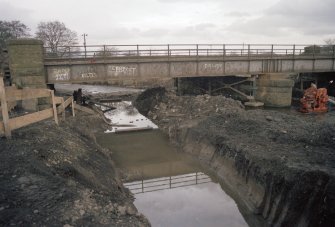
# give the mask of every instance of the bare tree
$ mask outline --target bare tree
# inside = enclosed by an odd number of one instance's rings
[[[95,51],[95,56],[100,57],[108,57],[117,56],[119,51],[119,49],[115,47],[108,47],[107,46],[100,48],[96,53]]]
[[[36,38],[41,39],[44,43],[45,46],[50,48],[50,52],[55,53],[60,52],[64,52],[69,48],[63,48],[66,46],[72,46],[77,44],[78,40],[76,32],[73,31],[66,27],[64,23],[57,21],[54,21],[50,22],[42,22],[38,24],[36,35]]]
[[[29,31],[30,30],[26,25],[19,21],[15,20],[16,21],[0,21],[0,48],[5,48],[6,46],[6,41],[10,39],[15,39],[24,37],[28,37],[30,36]]]
[[[325,39],[324,41],[326,44],[327,45],[331,46],[329,45],[335,45],[335,38],[327,38],[329,39]]]
[[[334,50],[335,45],[334,47],[335,43],[335,38],[327,38],[329,39],[325,39],[324,41],[326,45],[324,46],[323,46],[322,50],[323,48],[323,53],[330,54],[332,54],[333,56],[335,49]]]

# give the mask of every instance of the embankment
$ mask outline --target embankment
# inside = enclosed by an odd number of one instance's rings
[[[75,118],[69,116],[58,127],[51,119],[14,131],[11,141],[0,137],[0,154],[1,158],[0,173],[0,226],[99,226],[103,225],[110,226],[150,226],[149,222],[136,209],[132,203],[133,199],[128,190],[123,187],[115,170],[111,156],[111,151],[99,147],[95,142],[94,132],[104,129],[103,121],[96,116],[88,116],[79,112]]]
[[[306,116],[294,113],[282,113],[277,111],[257,110],[246,111],[239,102],[221,96],[213,97],[208,96],[180,97],[161,88],[157,88],[140,94],[136,103],[137,108],[152,119],[169,135],[171,140],[180,150],[193,154],[214,169],[219,177],[235,192],[235,199],[250,211],[263,219],[265,226],[332,226],[335,221],[335,128],[334,123],[335,116],[331,113],[321,116]],[[140,107],[145,103],[144,109]]]

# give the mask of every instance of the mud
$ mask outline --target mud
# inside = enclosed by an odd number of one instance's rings
[[[138,99],[135,105],[142,113],[146,114],[169,135],[171,141],[179,150],[193,154],[210,166],[235,193],[235,199],[241,203],[250,211],[264,220],[264,226],[332,226],[335,222],[335,116],[334,112],[318,115],[304,115],[293,112],[281,112],[274,110],[245,110],[242,103],[222,96],[178,96],[173,92],[168,92],[161,88],[144,92]]]
[[[112,152],[98,146],[95,142],[94,133],[105,129],[105,124],[99,117],[86,115],[77,111],[77,116],[73,118],[69,116],[57,126],[51,119],[14,131],[11,141],[0,137],[0,154],[1,158],[0,173],[0,226],[99,226],[103,225],[112,226],[151,226],[146,218],[137,211],[133,204],[133,198],[128,189],[123,188],[111,158]]]

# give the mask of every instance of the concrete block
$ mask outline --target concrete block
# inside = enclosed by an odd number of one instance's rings
[[[33,39],[18,39],[16,40],[11,40],[8,42],[9,62],[10,71],[12,80],[19,88],[28,87],[36,87],[31,85],[36,85],[39,87],[46,86],[45,77],[44,63],[43,50],[43,42],[39,40]]]
[[[245,102],[244,105],[250,107],[260,107],[264,106],[264,103],[262,102],[253,101],[251,102]]]

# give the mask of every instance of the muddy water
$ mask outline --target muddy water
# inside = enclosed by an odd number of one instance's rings
[[[98,142],[103,146],[111,148],[116,165],[126,173],[124,184],[134,193],[135,199],[134,203],[138,210],[148,218],[153,226],[248,226],[233,199],[226,194],[222,187],[209,171],[200,165],[199,162],[186,154],[178,153],[169,145],[168,138],[158,130],[117,134],[111,133],[97,135]]]

